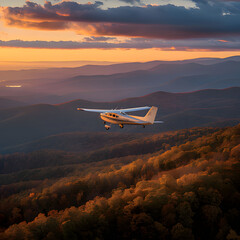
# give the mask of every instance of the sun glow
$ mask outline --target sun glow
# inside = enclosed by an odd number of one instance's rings
[[[7,85],[4,87],[13,88],[21,88],[23,86],[21,85]]]

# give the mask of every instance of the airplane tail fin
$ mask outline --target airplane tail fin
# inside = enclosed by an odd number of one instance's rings
[[[151,123],[152,124],[153,124],[157,113],[158,108],[154,106],[152,106],[150,110],[148,112],[143,119],[143,120]]]

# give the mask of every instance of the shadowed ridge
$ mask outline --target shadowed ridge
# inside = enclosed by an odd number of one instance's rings
[[[149,126],[144,129],[139,127],[129,126],[120,131],[119,126],[114,126],[110,131],[135,132],[143,133],[152,132],[160,132],[200,126],[212,126],[216,122],[220,126],[225,126],[235,124],[239,121],[240,117],[239,107],[240,103],[240,87],[235,87],[222,90],[204,90],[188,93],[174,93],[158,92],[140,97],[127,99],[116,102],[93,102],[82,100],[78,100],[58,105],[53,105],[41,104],[23,107],[0,110],[0,132],[6,138],[0,138],[0,149],[7,147],[13,147],[19,144],[33,141],[47,136],[66,132],[83,131],[95,132],[98,131],[105,131],[103,124],[98,115],[92,113],[77,111],[77,107],[100,109],[129,108],[139,106],[154,106],[158,107],[158,111],[156,119],[164,121],[165,124]],[[138,116],[145,116],[145,112],[139,112]]]

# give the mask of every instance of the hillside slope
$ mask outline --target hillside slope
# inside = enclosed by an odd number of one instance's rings
[[[143,154],[153,153],[162,149],[168,149],[172,146],[181,144],[209,134],[216,132],[219,128],[194,128],[190,131],[186,129],[171,132],[167,132],[155,134],[135,134],[113,133],[109,135],[108,133],[99,133],[95,134],[89,133],[70,133],[51,136],[28,144],[24,144],[11,149],[12,154],[8,154],[0,156],[0,173],[3,174],[21,171],[28,169],[33,169],[47,167],[94,162],[98,162],[109,159],[131,156],[137,156]]]
[[[161,149],[151,154],[120,158],[93,163],[76,165],[69,171],[70,166],[64,166],[65,170],[56,169],[59,179],[40,181],[29,180],[21,183],[11,184],[1,187],[2,197],[0,204],[1,215],[0,222],[2,228],[1,239],[16,239],[20,238],[43,239],[152,239],[168,239],[172,240],[189,239],[239,239],[240,231],[239,225],[240,217],[240,208],[239,204],[240,196],[240,125],[234,127],[222,129],[214,133],[174,146],[169,149]],[[175,133],[176,140],[181,134]],[[188,130],[190,136],[192,130]],[[184,139],[188,140],[189,135]],[[10,193],[15,191],[15,195]],[[65,175],[68,170],[68,176]]]

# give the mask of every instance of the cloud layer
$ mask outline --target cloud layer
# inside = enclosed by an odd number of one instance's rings
[[[5,22],[9,25],[25,28],[29,28],[55,30],[74,29],[78,34],[101,36],[120,36],[169,39],[218,38],[230,36],[238,36],[240,33],[240,2],[226,1],[214,1],[196,0],[196,8],[187,8],[180,6],[171,5],[155,6],[150,5],[142,6],[130,6],[102,9],[103,3],[98,1],[93,4],[81,4],[69,1],[52,4],[49,1],[42,5],[28,1],[23,7],[6,7],[2,9]]]
[[[0,39],[0,47],[13,47],[26,48],[30,48],[61,49],[96,49],[94,48],[103,49],[144,49],[157,48],[168,51],[171,50],[177,50],[181,51],[192,50],[202,50],[227,51],[240,51],[240,40],[229,41],[221,40],[209,40],[199,39],[194,41],[190,40],[170,40],[166,41],[160,40],[138,39],[132,39],[126,42],[113,42],[115,43],[100,41],[94,41],[92,37],[90,42],[87,38],[84,42],[68,41],[24,41],[20,40],[2,41]]]

